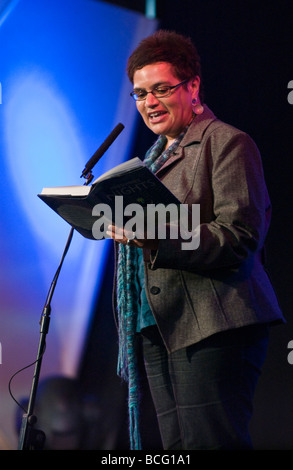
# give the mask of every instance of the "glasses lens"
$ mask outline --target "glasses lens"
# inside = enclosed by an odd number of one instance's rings
[[[163,86],[165,87],[158,87],[153,90],[153,92],[152,92],[155,97],[163,97],[168,95],[169,94],[170,94],[171,87],[167,86]]]
[[[131,95],[134,99],[135,101],[140,100],[144,100],[146,98],[147,94],[147,92],[145,91],[138,91],[136,92],[132,92]]]

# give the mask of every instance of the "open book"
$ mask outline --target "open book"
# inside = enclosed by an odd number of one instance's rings
[[[123,204],[123,210],[131,204],[138,204],[144,208],[150,204],[162,204],[166,205],[171,204],[180,204],[177,198],[169,190],[145,165],[138,157],[136,157],[115,167],[98,178],[90,185],[44,188],[38,196],[42,200],[75,229],[85,237],[91,239],[96,239],[92,232],[94,223],[99,219],[100,215],[93,215],[93,209],[98,204],[105,204],[113,216],[109,222],[114,224],[118,216],[121,221],[121,214],[117,214],[118,209],[120,212]]]

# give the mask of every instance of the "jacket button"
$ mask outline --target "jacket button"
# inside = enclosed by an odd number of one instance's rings
[[[161,290],[160,288],[156,286],[152,286],[150,289],[151,294],[155,295],[159,294]]]

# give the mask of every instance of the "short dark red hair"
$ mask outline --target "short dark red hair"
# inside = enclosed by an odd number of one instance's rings
[[[180,81],[198,76],[201,80],[200,89],[200,98],[203,103],[203,90],[200,57],[196,48],[191,39],[175,32],[175,31],[159,30],[150,36],[142,40],[138,46],[129,57],[127,65],[127,74],[132,84],[135,71],[153,63],[164,62],[170,63],[173,67],[175,74]]]

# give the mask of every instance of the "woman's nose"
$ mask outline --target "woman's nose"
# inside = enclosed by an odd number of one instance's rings
[[[152,93],[148,93],[145,101],[148,106],[153,106],[159,103],[158,97],[157,99]]]

